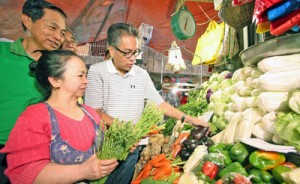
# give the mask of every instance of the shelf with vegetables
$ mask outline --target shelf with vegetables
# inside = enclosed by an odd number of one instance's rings
[[[163,184],[177,183],[181,184],[192,183],[227,183],[231,181],[236,184],[267,183],[279,184],[283,181],[288,181],[291,183],[295,183],[300,182],[299,178],[297,177],[300,173],[300,165],[299,161],[300,157],[298,154],[286,154],[270,151],[264,151],[239,142],[232,144],[219,143],[217,144],[211,144],[211,142],[207,142],[207,136],[203,135],[199,141],[195,139],[195,132],[200,132],[193,129],[189,131],[185,130],[180,133],[175,141],[173,142],[172,147],[181,146],[180,150],[176,155],[171,151],[168,153],[162,153],[154,157],[146,163],[141,171],[137,175],[131,184],[165,183]],[[192,151],[188,156],[182,154],[186,148]],[[164,169],[160,168],[164,166]]]

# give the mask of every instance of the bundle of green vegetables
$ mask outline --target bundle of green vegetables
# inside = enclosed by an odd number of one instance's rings
[[[153,131],[153,127],[159,123],[163,121],[163,112],[159,110],[155,104],[151,103],[147,103],[147,104],[139,121],[135,125],[130,121],[127,122],[116,119],[115,118],[109,129],[104,131],[104,136],[100,134],[99,137],[99,141],[103,141],[102,149],[98,151],[97,156],[100,159],[112,159],[114,158],[118,160],[125,160],[129,153],[131,147],[136,143],[144,136],[148,134],[149,132]],[[96,181],[92,183],[97,184],[105,183],[107,176]]]

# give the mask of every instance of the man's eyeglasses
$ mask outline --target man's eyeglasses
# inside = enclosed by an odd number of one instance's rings
[[[131,58],[133,56],[138,57],[140,55],[141,51],[142,50],[138,49],[132,52],[127,52],[123,51],[116,47],[113,47],[121,53],[121,54],[127,58]]]

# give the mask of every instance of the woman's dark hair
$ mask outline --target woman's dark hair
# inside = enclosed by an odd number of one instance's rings
[[[50,97],[51,93],[52,87],[48,79],[48,77],[52,77],[56,79],[61,79],[64,77],[63,75],[66,69],[66,64],[68,60],[72,57],[80,57],[73,52],[68,50],[57,50],[51,51],[41,50],[42,55],[37,62],[35,61],[30,64],[30,70],[35,73],[35,77],[36,77],[38,83],[42,89],[44,94],[44,100],[46,100]]]
[[[25,14],[31,18],[33,22],[42,18],[44,15],[45,14],[44,9],[48,9],[56,11],[61,14],[64,18],[67,18],[67,16],[63,10],[48,2],[44,0],[27,0],[24,4],[23,6],[22,13]],[[26,30],[26,28],[24,24],[22,22],[22,26],[24,30],[25,32]]]

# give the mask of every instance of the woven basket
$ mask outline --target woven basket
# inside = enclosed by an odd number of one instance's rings
[[[254,5],[255,1],[253,0],[252,2],[246,3],[242,5],[238,6],[232,6],[232,0],[223,0],[220,11],[219,12],[219,16],[222,20],[223,21],[231,27],[235,28],[236,29],[241,29],[246,26],[251,24],[252,22],[252,17],[254,9]]]

